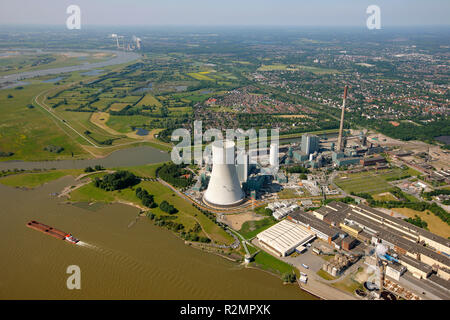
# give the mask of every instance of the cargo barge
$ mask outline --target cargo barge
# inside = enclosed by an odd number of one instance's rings
[[[59,230],[49,226],[33,220],[27,223],[27,227],[44,233],[61,240],[65,240],[74,244],[76,244],[80,241],[78,239],[74,238],[71,234],[67,234],[66,232]]]

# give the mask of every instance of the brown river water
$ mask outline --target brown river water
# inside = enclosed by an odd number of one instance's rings
[[[120,204],[86,206],[65,204],[65,199],[52,197],[51,193],[61,191],[65,186],[74,184],[74,178],[65,177],[32,190],[24,190],[0,185],[0,299],[315,299],[295,285],[284,286],[280,279],[259,270],[249,269],[220,257],[187,246],[171,232],[154,225],[143,216],[133,225],[138,213],[136,208]],[[74,245],[28,228],[24,225],[30,220],[36,220],[72,234],[82,241],[82,245]],[[66,271],[69,265],[78,265],[81,270],[81,290],[68,290],[66,284],[69,275]]]

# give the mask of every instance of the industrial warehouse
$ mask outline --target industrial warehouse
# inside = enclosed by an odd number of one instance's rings
[[[283,221],[258,234],[257,238],[262,246],[272,252],[281,257],[287,256],[293,252],[298,248],[298,251],[302,251],[302,246],[316,238],[313,232],[297,224],[291,222],[287,220],[283,220]]]
[[[394,287],[406,297],[418,300],[417,291],[404,289],[403,285],[412,283],[411,276],[417,280],[416,288],[423,286],[430,288],[439,298],[450,297],[450,251],[450,240],[443,238],[423,229],[363,204],[351,205],[334,201],[324,206],[308,212],[298,208],[289,213],[287,218],[258,234],[256,238],[260,247],[287,262],[291,261],[298,266],[306,268],[304,262],[316,264],[323,271],[334,277],[339,277],[360,260],[378,275],[375,280],[376,285],[369,281],[369,288],[372,284],[377,288],[388,286]],[[314,239],[314,246],[311,250],[316,256],[316,262],[306,253]],[[382,254],[370,252],[370,248],[376,248],[380,247],[386,249]],[[325,262],[317,256],[328,256]],[[405,276],[406,270],[410,276]],[[317,259],[322,262],[318,264]]]

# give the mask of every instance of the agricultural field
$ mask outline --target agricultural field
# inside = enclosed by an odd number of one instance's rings
[[[188,73],[188,75],[197,80],[200,80],[213,81],[213,79],[206,75],[210,72],[198,72],[196,73]]]
[[[261,71],[274,71],[285,70],[287,69],[287,65],[281,64],[275,64],[273,65],[263,65],[256,70]]]

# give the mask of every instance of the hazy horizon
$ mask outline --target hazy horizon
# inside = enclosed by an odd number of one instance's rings
[[[191,26],[195,27],[208,26],[223,27],[227,26],[300,27],[365,27],[367,18],[366,8],[370,5],[378,5],[381,10],[381,27],[449,26],[450,0],[432,0],[428,1],[410,0],[342,0],[338,2],[334,0],[323,0],[316,2],[309,0],[250,0],[244,1],[230,0],[226,2],[222,2],[211,0],[156,0],[151,2],[143,0],[39,0],[22,0],[8,1],[0,0],[0,25],[41,25],[45,26],[64,25],[68,15],[65,11],[69,5],[76,4],[81,8],[81,21],[83,26]]]

